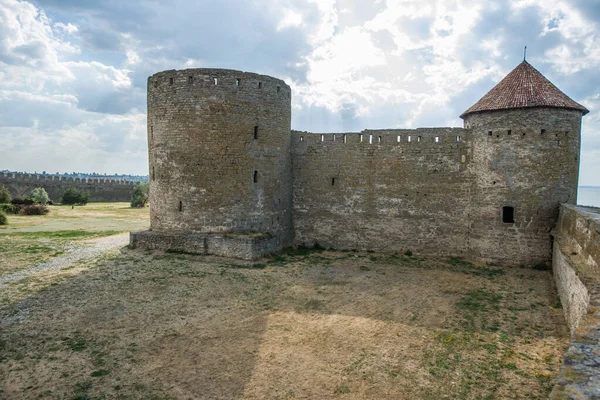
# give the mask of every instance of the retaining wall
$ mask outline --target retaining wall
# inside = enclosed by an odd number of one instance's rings
[[[562,204],[557,226],[553,233],[554,238],[553,255],[553,272],[565,315],[571,334],[571,343],[565,355],[563,365],[559,374],[558,381],[550,397],[554,400],[563,399],[600,399],[600,209]]]

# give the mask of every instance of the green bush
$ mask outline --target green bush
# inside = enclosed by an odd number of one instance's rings
[[[132,194],[130,206],[133,207],[141,208],[146,206],[149,196],[149,182],[137,182],[134,187]]]
[[[62,202],[63,204],[72,205],[84,205],[88,203],[90,197],[89,193],[84,193],[73,187],[69,187],[63,195]]]
[[[29,205],[25,206],[21,209],[21,213],[25,215],[45,215],[49,213],[50,212],[49,208],[45,205],[41,204],[38,204],[34,205]]]
[[[48,194],[44,188],[40,187],[33,189],[31,193],[31,198],[37,203],[43,204],[46,205],[50,200]]]
[[[0,203],[4,204],[12,202],[11,201],[12,197],[10,193],[6,187],[5,186],[1,186],[3,187],[0,187]]]
[[[0,211],[0,225],[7,225],[8,223],[8,219],[6,215],[3,211]]]
[[[16,205],[31,205],[35,204],[35,201],[33,199],[29,198],[15,198],[11,200],[11,204]]]
[[[18,214],[20,210],[20,209],[18,206],[10,204],[0,204],[0,211],[1,211],[7,214]]]

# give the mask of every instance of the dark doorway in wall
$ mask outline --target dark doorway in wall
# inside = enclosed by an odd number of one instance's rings
[[[514,223],[514,207],[510,206],[504,206],[502,209],[502,221],[505,223]]]

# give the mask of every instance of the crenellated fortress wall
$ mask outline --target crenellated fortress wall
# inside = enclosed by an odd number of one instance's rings
[[[162,71],[148,78],[148,130],[151,214],[151,232],[132,234],[132,243],[141,247],[166,248],[210,254],[256,258],[291,245],[388,252],[413,252],[425,254],[458,256],[508,265],[527,265],[551,261],[551,231],[555,227],[560,203],[575,203],[579,162],[581,118],[588,110],[568,98],[525,61],[462,116],[465,128],[386,129],[347,133],[310,133],[291,130],[291,88],[280,79],[248,72],[220,69],[194,69]],[[538,94],[529,93],[534,81]],[[231,245],[238,239],[244,250]]]
[[[423,128],[413,129],[365,130],[359,133],[317,134],[292,131],[292,162],[293,168],[295,244],[308,246],[319,245],[333,248],[401,252],[410,250],[422,253],[464,255],[468,254],[469,230],[469,215],[473,177],[468,168],[471,158],[471,130],[457,128]]]
[[[95,202],[127,202],[131,200],[131,193],[135,182],[125,180],[72,178],[71,177],[35,174],[17,174],[0,172],[0,186],[6,186],[13,197],[28,197],[33,189],[40,187],[44,188],[53,202],[60,202],[66,189],[70,187],[74,187],[82,191],[90,194],[90,201]]]

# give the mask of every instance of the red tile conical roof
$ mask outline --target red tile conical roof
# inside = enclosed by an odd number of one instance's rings
[[[570,98],[561,91],[538,71],[526,61],[523,61],[501,81],[476,103],[459,116],[464,119],[469,114],[482,111],[500,110],[507,109],[535,107],[553,107],[579,110],[585,115],[590,111]]]

